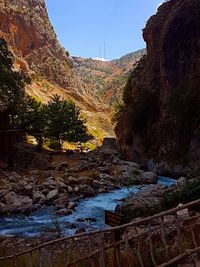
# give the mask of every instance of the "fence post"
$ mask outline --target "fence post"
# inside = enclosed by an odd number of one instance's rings
[[[152,235],[151,228],[151,224],[149,221],[148,226],[148,234],[149,238],[150,252],[152,262],[154,266],[157,266],[156,261],[153,254],[153,248]]]
[[[177,244],[178,242],[177,246],[180,254],[182,251],[182,247],[181,232],[179,220],[177,213],[174,214],[176,228],[177,234]]]
[[[138,237],[138,242],[137,253],[141,267],[144,267],[144,265],[141,254],[141,246],[139,238]]]
[[[115,230],[114,233],[114,267],[120,267],[120,249],[119,245],[116,245],[117,242],[121,240],[120,235],[120,230]]]
[[[31,251],[28,255],[29,265],[31,267],[33,267],[32,255]]]
[[[161,229],[162,241],[165,251],[165,254],[166,260],[168,259],[168,255],[169,253],[168,249],[169,251],[167,243],[165,236],[165,229],[164,218],[163,216],[161,217],[160,218]]]
[[[105,267],[104,251],[104,233],[101,231],[99,236],[100,240],[99,238],[100,252],[100,267]]]
[[[94,256],[90,257],[90,263],[91,267],[95,267],[94,262],[94,258],[92,257]],[[92,246],[93,248],[92,243],[92,238],[90,235],[90,253],[92,253]]]

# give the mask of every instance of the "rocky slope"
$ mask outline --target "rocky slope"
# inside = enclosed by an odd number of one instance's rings
[[[200,141],[199,137],[200,129],[200,111],[199,107],[200,95],[200,78],[199,74],[200,70],[200,26],[199,22],[200,16],[200,2],[197,0],[170,0],[160,6],[156,15],[150,18],[143,33],[144,39],[147,44],[147,56],[140,61],[137,67],[132,73],[125,90],[124,96],[125,102],[125,108],[123,109],[116,128],[117,137],[122,150],[125,157],[141,163],[150,169],[153,169],[163,174],[172,175],[197,175],[200,170]]]
[[[62,47],[58,41],[54,30],[48,17],[45,0],[0,0],[0,36],[6,39],[15,58],[15,67],[29,73],[33,80],[33,84],[27,88],[27,92],[32,95],[38,100],[45,102],[49,100],[52,95],[58,94],[65,98],[72,98],[79,106],[83,111],[84,116],[87,117],[89,126],[97,129],[91,131],[96,137],[108,135],[113,135],[113,133],[107,106],[101,103],[96,99],[92,95],[89,88],[73,73],[73,61],[68,52]],[[108,119],[103,123],[105,117]],[[95,124],[93,120],[94,116]]]
[[[110,61],[105,61],[97,60],[90,58],[74,57],[74,70],[77,75],[82,78],[82,80],[88,87],[95,97],[109,104],[109,105],[113,103],[118,97],[121,93],[126,83],[131,70],[132,70],[136,63],[142,56],[146,54],[146,49],[142,49],[135,52],[125,55],[118,59]]]

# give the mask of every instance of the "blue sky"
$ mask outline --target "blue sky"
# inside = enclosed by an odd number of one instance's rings
[[[105,45],[105,54],[107,59],[114,59],[128,53],[145,47],[142,36],[142,31],[149,17],[155,13],[159,4],[163,1],[161,0],[46,0],[49,16],[56,32],[59,40],[64,47],[69,51],[71,55],[96,58],[97,57],[104,57],[104,43]]]

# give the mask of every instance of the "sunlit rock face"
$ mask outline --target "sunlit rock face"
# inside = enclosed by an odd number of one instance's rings
[[[119,119],[116,131],[121,148],[125,157],[142,163],[147,167],[163,173],[173,174],[178,176],[182,174],[193,175],[198,174],[200,169],[200,91],[200,22],[200,2],[197,0],[170,0],[159,7],[156,15],[151,17],[147,24],[143,34],[145,40],[147,44],[147,56],[141,60],[136,69],[132,73],[125,90],[125,106]]]

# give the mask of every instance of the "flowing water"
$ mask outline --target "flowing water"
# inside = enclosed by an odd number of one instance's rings
[[[130,193],[136,193],[140,187],[136,186],[132,186],[130,187],[126,187],[119,189],[114,190],[108,193],[103,193],[91,198],[84,199],[79,202],[77,207],[73,214],[67,216],[57,217],[55,223],[55,216],[53,216],[54,212],[53,208],[44,208],[30,214],[30,216],[21,215],[17,215],[6,217],[0,218],[0,235],[13,235],[30,237],[33,236],[40,236],[45,229],[50,229],[58,223],[62,230],[63,234],[68,235],[74,234],[77,229],[83,227],[87,230],[91,230],[96,229],[105,228],[104,217],[104,211],[109,210],[114,211],[116,206],[121,203],[122,199],[126,197]],[[173,185],[176,181],[170,178],[160,176],[158,182],[159,184],[163,184],[168,186]],[[80,220],[85,218],[90,218],[86,221],[80,223]],[[91,220],[91,218],[97,220],[95,221]]]

